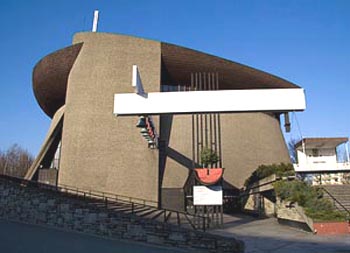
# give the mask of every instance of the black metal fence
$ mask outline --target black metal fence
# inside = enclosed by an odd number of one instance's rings
[[[123,205],[124,209],[122,211],[129,214],[138,215],[140,210],[145,211],[145,207],[147,209],[146,213],[157,212],[151,219],[156,219],[163,222],[179,226],[191,228],[195,230],[199,230],[206,231],[211,223],[211,217],[207,217],[196,214],[192,214],[175,210],[167,209],[161,209],[157,208],[158,202],[150,200],[120,195],[101,191],[81,189],[79,188],[62,184],[57,185],[53,185],[42,183],[36,181],[0,174],[0,179],[10,181],[18,184],[24,187],[32,187],[68,195],[68,196],[78,198],[84,201],[93,203],[110,211],[114,211],[117,204],[118,205]],[[145,218],[144,216],[140,215],[138,216]]]

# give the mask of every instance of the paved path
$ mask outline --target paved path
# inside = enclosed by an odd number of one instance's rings
[[[123,241],[110,240],[96,237],[74,232],[69,232],[61,230],[46,228],[38,226],[0,220],[0,252],[3,253],[120,253],[152,253],[180,253],[189,252],[184,250],[153,246],[145,244]]]
[[[68,253],[72,252],[77,253],[141,253],[147,252],[158,253],[176,253],[191,252],[188,250],[172,249],[125,241],[110,240],[87,235],[79,233],[60,230],[0,220],[0,252],[9,253],[56,253],[61,252]],[[318,236],[286,226],[279,225],[275,219],[256,219],[252,217],[243,215],[229,216],[225,215],[225,228],[212,231],[210,233],[218,234],[243,240],[246,246],[246,253],[350,253],[350,235],[340,236]]]
[[[277,220],[273,218],[267,219],[258,219],[248,216],[243,215],[229,216],[225,215],[225,228],[212,231],[212,233],[228,236],[231,236],[244,241],[246,246],[246,253],[350,253],[350,235],[324,236],[313,235],[313,234],[278,224]]]

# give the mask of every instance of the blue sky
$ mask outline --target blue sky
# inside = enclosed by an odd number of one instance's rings
[[[5,149],[16,142],[36,155],[49,127],[50,120],[40,109],[33,95],[31,76],[34,65],[44,56],[56,50],[71,44],[73,33],[91,30],[92,18],[94,9],[100,9],[99,31],[104,32],[128,34],[177,44],[216,55],[272,73],[305,88],[307,97],[307,111],[296,114],[304,137],[349,136],[349,119],[350,49],[350,1],[344,0],[239,0],[217,1],[152,1],[133,1],[111,0],[107,1],[71,0],[49,1],[29,0],[0,0],[1,15],[0,64],[1,73],[0,78],[1,91],[0,108],[0,149]],[[291,134],[286,134],[287,138],[298,138],[299,134],[293,120]]]

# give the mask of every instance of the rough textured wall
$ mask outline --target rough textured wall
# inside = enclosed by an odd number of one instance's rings
[[[132,77],[132,64],[138,65],[145,91],[150,92],[160,91],[160,43],[153,41],[126,36],[98,33],[78,33],[74,38],[74,43],[83,42],[83,46],[69,75],[66,99],[66,109],[63,130],[61,158],[59,177],[59,183],[71,185],[82,188],[111,192],[123,195],[157,201],[158,197],[158,152],[147,148],[147,144],[135,126],[139,117],[114,117],[113,112],[114,93],[134,92],[131,85]],[[158,122],[157,117],[154,122]]]
[[[236,188],[243,188],[244,182],[259,165],[286,162],[290,162],[288,151],[281,131],[279,121],[275,117],[262,113],[238,113],[234,114],[221,114],[221,121],[222,159],[224,170],[224,178],[227,183]],[[174,159],[168,156],[164,174],[163,183],[163,188],[175,188],[183,186],[187,177],[187,168],[180,163],[186,161],[185,156],[191,160],[192,158],[191,115],[181,116],[175,115],[173,121],[169,145],[171,152],[176,151],[185,157],[176,156],[180,159]]]
[[[118,194],[158,201],[158,167],[162,174],[161,188],[181,190],[186,181],[192,158],[191,131],[191,115],[176,115],[172,117],[170,132],[161,138],[170,146],[166,149],[167,158],[158,160],[158,151],[148,149],[146,143],[135,127],[137,116],[117,118],[113,115],[113,94],[120,92],[133,92],[131,85],[132,64],[138,64],[145,90],[149,92],[160,91],[161,76],[162,82],[179,81],[174,77],[180,77],[183,69],[187,73],[202,69],[215,69],[215,63],[229,73],[240,72],[241,65],[207,55],[194,59],[201,53],[171,45],[165,46],[158,42],[127,36],[98,33],[78,33],[74,39],[74,45],[50,55],[37,65],[34,75],[43,94],[38,101],[50,101],[48,109],[55,111],[55,106],[51,105],[52,96],[57,96],[57,92],[47,92],[51,84],[60,88],[60,103],[66,99],[66,109],[62,139],[62,157],[60,166],[59,183],[76,186],[81,188],[108,191]],[[225,170],[224,179],[234,188],[242,188],[244,180],[260,165],[290,161],[277,118],[261,113],[240,114],[222,114],[222,157]],[[235,84],[231,88],[241,88],[242,83],[251,83],[251,78],[258,78],[263,86],[278,78],[256,70],[250,73],[248,67],[243,68],[247,71],[239,78],[227,79],[227,84]],[[298,87],[286,81],[279,79],[278,87]],[[64,78],[59,79],[57,73],[63,73]],[[68,86],[65,97],[61,94]],[[64,56],[70,56],[70,61],[65,60]],[[158,117],[154,117],[158,129]],[[63,71],[55,71],[57,66]],[[161,57],[164,61],[161,70]],[[190,65],[184,65],[187,60]]]
[[[238,114],[221,114],[222,144],[222,155],[223,167],[225,168],[224,179],[229,183],[238,188],[243,187],[244,182],[259,165],[286,162],[290,162],[288,151],[280,127],[279,120],[274,117],[264,113],[240,113]]]
[[[171,129],[169,133],[169,143],[167,151],[167,158],[166,160],[164,174],[162,187],[165,188],[183,188],[183,187],[188,176],[189,170],[192,169],[192,115],[173,115],[171,122]]]

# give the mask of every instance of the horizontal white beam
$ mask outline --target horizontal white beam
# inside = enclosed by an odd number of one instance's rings
[[[267,89],[245,90],[227,90],[205,91],[169,92],[161,92],[147,93],[142,96],[133,93],[115,94],[114,99],[114,114],[119,115],[134,115],[171,114],[182,114],[214,112],[271,112],[275,111],[279,112],[296,111],[303,111],[306,107],[304,90],[300,88],[292,88],[290,89]]]
[[[298,164],[293,164],[294,170],[297,172],[306,172],[310,173],[325,172],[346,171],[350,171],[350,163],[346,162],[347,163],[335,163],[315,164],[308,164],[304,165]]]

